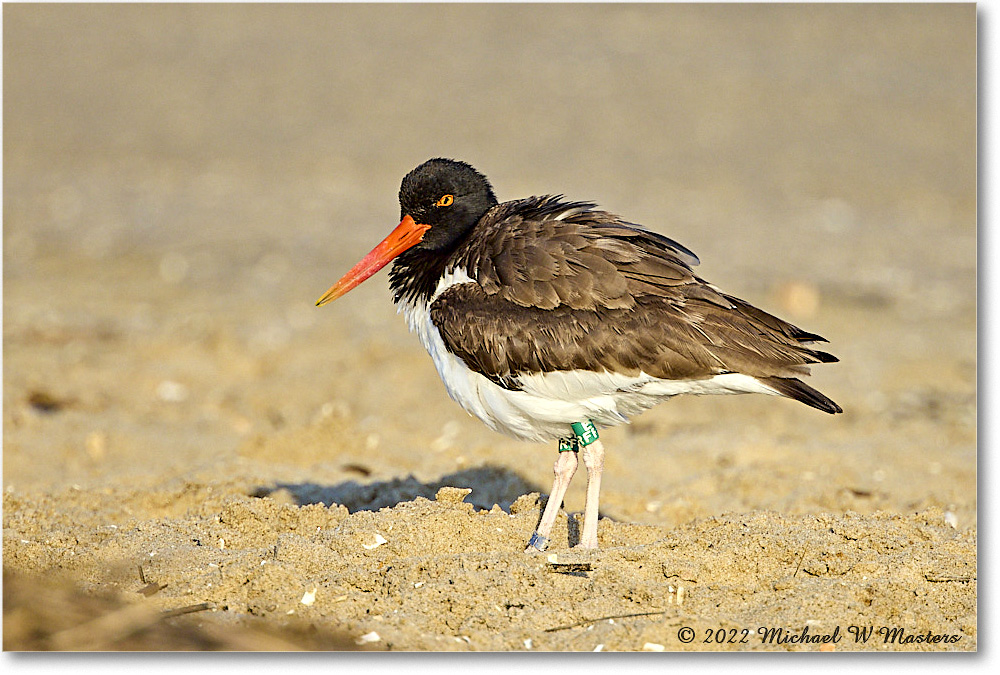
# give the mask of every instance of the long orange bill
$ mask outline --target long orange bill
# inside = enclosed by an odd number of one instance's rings
[[[376,273],[392,260],[421,241],[425,232],[429,229],[429,225],[416,223],[411,216],[406,215],[398,226],[381,242],[338,281],[317,301],[316,306],[321,306],[345,294]]]

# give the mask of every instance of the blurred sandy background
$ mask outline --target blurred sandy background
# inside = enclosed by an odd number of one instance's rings
[[[707,648],[677,642],[677,626],[840,625],[863,621],[964,636],[952,649],[973,649],[976,641],[976,14],[970,5],[646,5],[4,6],[3,397],[4,567],[9,572],[164,609],[210,602],[215,610],[172,620],[197,631],[232,624],[257,630],[310,629],[349,639],[376,631],[367,648],[551,649]],[[602,550],[580,588],[521,553],[539,506],[518,496],[548,490],[555,450],[495,436],[448,399],[429,359],[391,305],[384,274],[322,310],[313,301],[398,222],[398,182],[413,166],[435,155],[465,159],[487,174],[502,200],[549,192],[590,200],[684,243],[702,258],[701,275],[724,289],[825,336],[842,363],[815,369],[812,382],[847,411],[836,418],[770,396],[677,399],[604,436],[609,454],[603,493]],[[25,629],[4,634],[7,649],[86,647],[73,634],[49,641]],[[407,502],[446,485],[474,489],[467,501],[494,512],[467,512],[451,500]],[[656,610],[661,615],[601,623],[599,642],[586,627],[544,632],[590,618]],[[6,626],[34,626],[5,592]],[[566,498],[567,511],[583,510],[584,483],[579,477]],[[563,518],[552,549],[565,552],[575,525]],[[137,567],[168,587],[145,598]],[[272,646],[334,646],[313,635]],[[96,646],[121,649],[115,633]],[[376,531],[389,543],[368,549]],[[524,585],[506,589],[493,574]]]

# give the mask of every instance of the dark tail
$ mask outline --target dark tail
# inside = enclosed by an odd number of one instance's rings
[[[782,395],[796,400],[827,413],[834,414],[843,412],[842,408],[833,401],[817,390],[807,385],[798,379],[794,378],[770,377],[756,378],[765,385],[773,389]]]

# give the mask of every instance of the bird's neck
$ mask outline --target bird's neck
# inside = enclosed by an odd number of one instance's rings
[[[389,274],[390,284],[394,303],[407,302],[427,302],[432,298],[445,271],[476,253],[468,248],[478,249],[481,243],[485,223],[495,221],[495,215],[504,205],[497,206],[495,198],[490,192],[488,201],[481,213],[477,211],[474,218],[470,218],[474,224],[466,228],[458,228],[455,236],[434,242],[433,245],[418,245],[406,251],[395,260]]]
[[[426,249],[415,247],[403,253],[395,260],[389,273],[390,288],[393,294],[394,303],[406,302],[410,303],[427,302],[431,299],[444,272],[454,256],[455,249]]]

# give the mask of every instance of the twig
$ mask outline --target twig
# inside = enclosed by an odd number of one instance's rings
[[[795,572],[793,574],[793,579],[797,574],[800,569],[801,569],[801,565],[808,550],[809,549],[804,549],[802,554],[798,560]]]
[[[159,621],[167,618],[214,608],[214,604],[209,602],[158,612],[148,604],[142,602],[128,605],[87,622],[55,633],[49,637],[51,648],[58,651],[109,650],[116,643],[151,627]]]
[[[932,583],[945,583],[952,582],[967,583],[976,579],[975,577],[967,576],[936,575],[925,575],[925,580]]]
[[[658,615],[662,615],[666,613],[665,609],[664,611],[647,612],[616,615],[606,616],[562,626],[545,629],[544,632],[553,632],[595,623],[601,621],[613,619],[629,618]]]
[[[570,573],[589,572],[593,570],[593,567],[591,563],[548,563],[551,572],[565,574]]]
[[[171,618],[177,616],[209,610],[215,607],[214,603],[208,602],[200,603],[169,610],[165,610],[160,614],[160,618]]]
[[[49,639],[51,649],[58,651],[76,651],[108,649],[112,645],[155,624],[159,618],[155,609],[144,603],[126,605],[126,606],[82,624],[52,634]]]

